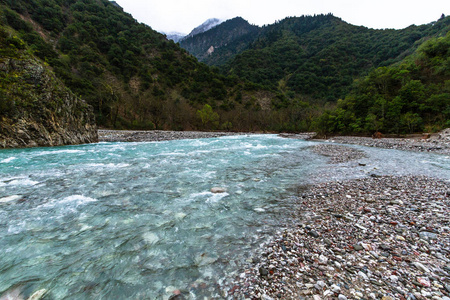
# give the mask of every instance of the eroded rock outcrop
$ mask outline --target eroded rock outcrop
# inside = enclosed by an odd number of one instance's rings
[[[73,144],[89,143],[98,141],[97,128],[92,107],[76,96],[58,80],[48,68],[38,60],[31,57],[27,59],[0,57],[0,92],[0,148],[47,146],[53,146]]]

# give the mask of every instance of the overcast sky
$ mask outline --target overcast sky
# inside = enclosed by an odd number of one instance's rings
[[[150,26],[154,29],[161,32],[170,32],[175,31],[183,33],[188,33],[209,18],[229,19],[237,16],[241,16],[252,24],[259,25],[270,24],[289,16],[311,15],[323,13],[331,13],[349,23],[356,25],[361,25],[372,28],[404,28],[412,24],[421,25],[437,20],[443,14],[450,15],[450,0],[360,0],[115,0],[122,6],[126,12],[131,13],[137,20]]]

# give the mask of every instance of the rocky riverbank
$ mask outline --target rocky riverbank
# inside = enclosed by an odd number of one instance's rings
[[[104,129],[98,130],[99,140],[101,142],[140,142],[163,141],[183,139],[189,139],[212,138],[225,136],[247,134],[245,133],[223,132],[209,132],[187,131],[164,131],[158,130],[146,131],[124,130],[109,130]]]
[[[450,182],[424,177],[372,177],[344,182],[332,182],[306,187],[300,196],[296,198],[297,208],[292,217],[296,225],[278,233],[271,241],[262,246],[258,253],[223,290],[225,298],[272,299],[438,299],[450,300]]]
[[[447,129],[439,133],[430,136],[426,135],[420,137],[410,138],[377,138],[363,137],[341,136],[333,137],[323,141],[334,143],[349,144],[353,144],[365,146],[392,149],[423,152],[430,152],[449,155],[450,153],[450,129]]]

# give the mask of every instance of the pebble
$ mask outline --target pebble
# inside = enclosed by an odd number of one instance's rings
[[[413,266],[414,265],[420,270],[426,273],[428,273],[431,271],[421,263],[419,262],[413,262]]]
[[[214,187],[212,188],[211,189],[211,193],[225,193],[227,191],[226,188],[218,187]]]
[[[364,249],[363,246],[359,245],[361,244],[357,244],[353,246],[354,250],[359,251]]]

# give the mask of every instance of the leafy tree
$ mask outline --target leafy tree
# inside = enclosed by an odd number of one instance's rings
[[[218,127],[219,121],[219,115],[215,112],[214,112],[212,108],[209,104],[205,104],[202,109],[197,111],[197,118],[199,118],[204,129],[215,129]]]

